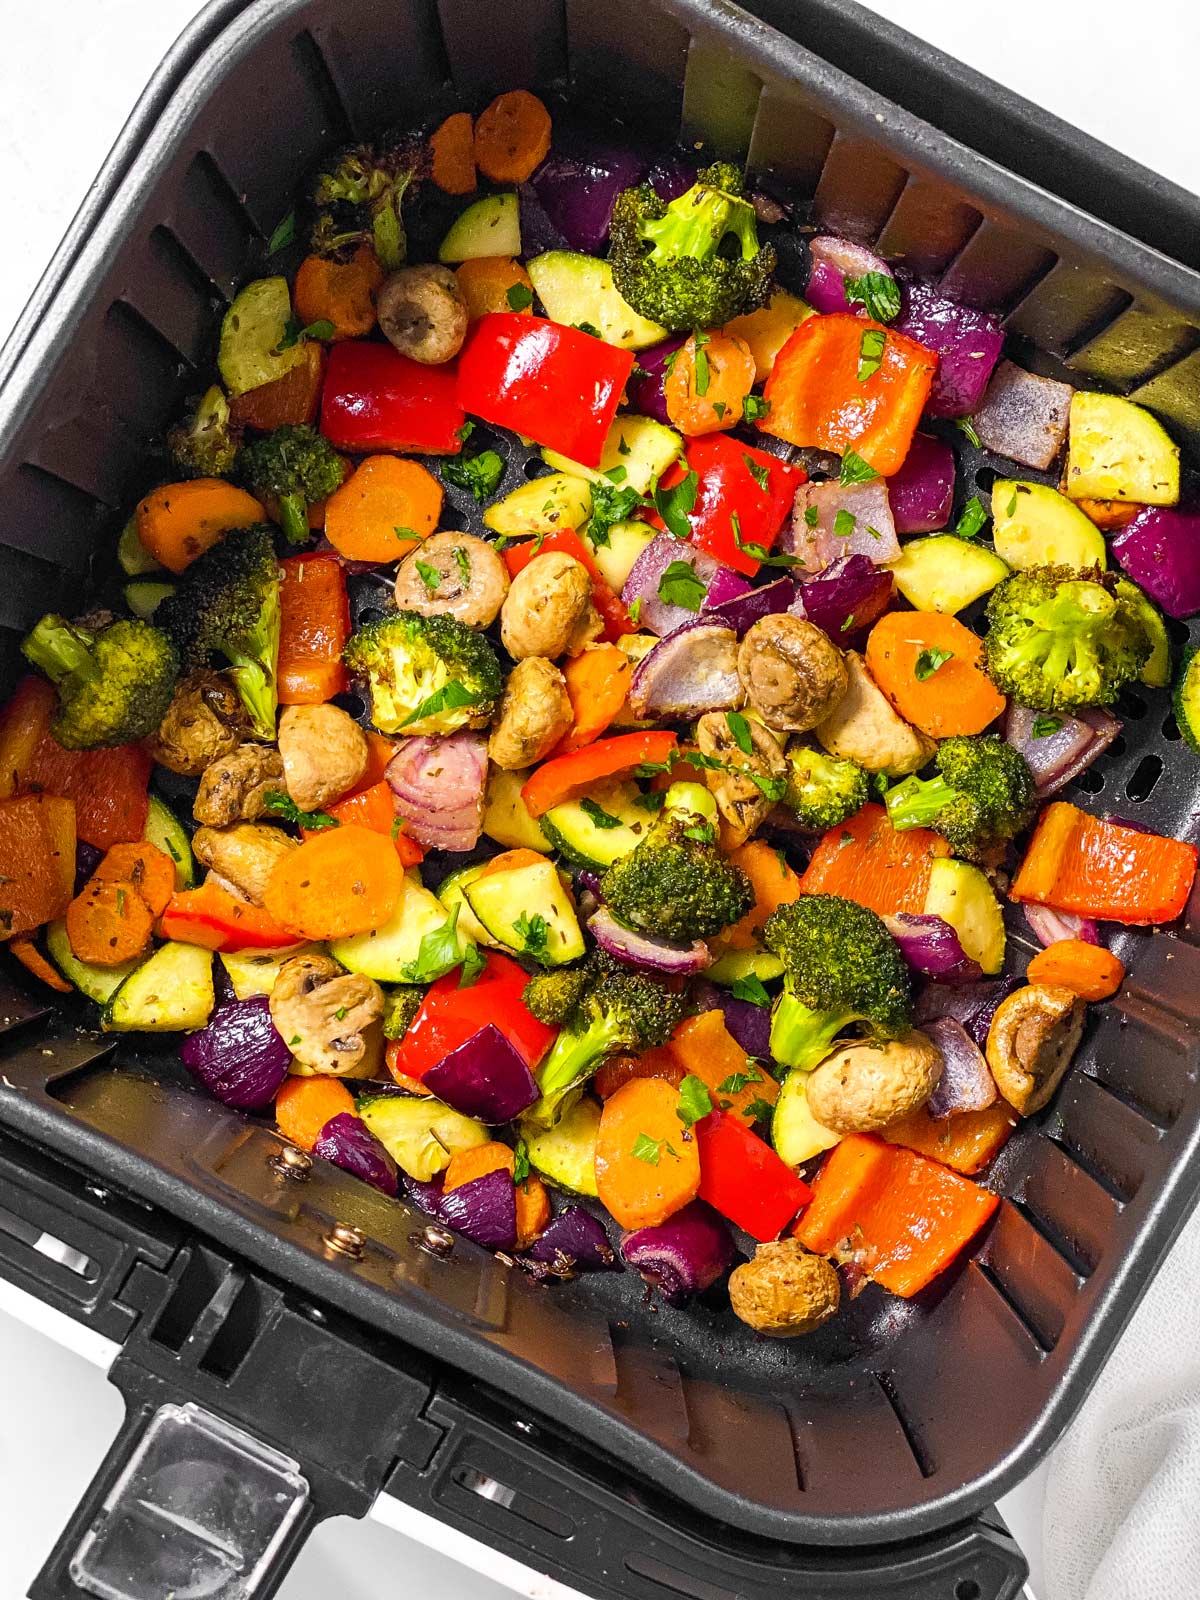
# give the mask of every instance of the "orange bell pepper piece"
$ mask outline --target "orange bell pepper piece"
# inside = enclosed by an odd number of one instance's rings
[[[779,1085],[765,1069],[748,1060],[746,1052],[727,1030],[722,1013],[717,1009],[683,1019],[665,1048],[667,1056],[677,1062],[684,1072],[699,1078],[710,1092],[714,1106],[752,1127],[757,1119],[753,1109],[757,1100],[773,1107],[778,1097]],[[738,1088],[733,1087],[733,1079],[744,1080]]]
[[[1018,1115],[1001,1099],[983,1110],[957,1114],[946,1118],[933,1118],[924,1106],[882,1130],[882,1137],[889,1143],[904,1146],[967,1175],[975,1174],[999,1151],[1017,1125]]]
[[[1159,924],[1176,920],[1186,907],[1196,871],[1198,852],[1195,845],[1099,820],[1067,802],[1052,802],[1042,814],[1009,894],[1014,901],[1043,904],[1083,916],[1133,925]]]
[[[350,633],[350,619],[344,572],[336,558],[320,553],[309,553],[287,558],[280,563],[284,575],[280,590],[281,628],[278,668],[279,701],[283,705],[322,704],[346,690],[347,678],[341,657]]]
[[[76,823],[73,802],[48,795],[24,795],[0,801],[0,940],[27,933],[63,914],[72,898],[75,874]]]
[[[282,949],[302,942],[294,931],[280,924],[261,907],[239,900],[211,880],[193,890],[174,893],[160,921],[159,929],[164,938],[219,951],[251,948]]]
[[[932,858],[950,855],[950,847],[942,837],[928,829],[894,830],[883,805],[868,803],[856,815],[824,835],[800,881],[800,892],[838,895],[857,902],[883,916],[904,913],[919,914],[924,910]]]
[[[534,817],[539,817],[556,805],[584,793],[594,784],[629,773],[644,763],[658,765],[668,760],[676,749],[677,741],[674,733],[656,730],[644,733],[631,733],[597,741],[581,749],[546,761],[533,772],[521,790],[526,807]]]
[[[741,919],[721,932],[711,943],[716,950],[734,949],[741,950],[756,949],[760,943],[763,925],[769,916],[781,906],[797,899],[801,892],[801,880],[776,849],[760,840],[752,840],[729,852],[730,863],[744,872],[750,880],[755,896],[755,903]]]

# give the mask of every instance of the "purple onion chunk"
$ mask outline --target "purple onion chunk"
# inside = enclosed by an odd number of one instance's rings
[[[722,1013],[726,1029],[748,1056],[761,1060],[770,1060],[770,1009],[733,996],[730,991],[704,980],[693,987],[693,997],[700,1011],[718,1011]]]
[[[931,1117],[939,1118],[986,1109],[998,1099],[998,1090],[981,1049],[959,1021],[949,1017],[930,1019],[923,1030],[941,1053],[943,1062],[941,1077],[926,1107]]]
[[[687,336],[679,333],[637,353],[635,373],[627,385],[628,404],[632,409],[665,425],[670,425],[665,393],[668,360],[686,341]]]
[[[400,1169],[398,1176],[400,1188],[403,1197],[418,1210],[429,1216],[441,1220],[444,1177],[440,1173],[432,1180],[419,1180]]]
[[[895,531],[900,534],[933,532],[945,529],[951,516],[956,472],[954,452],[947,443],[930,435],[917,432],[914,436],[909,452],[898,471],[887,479],[887,490]]]
[[[712,961],[708,946],[698,939],[687,945],[677,945],[645,935],[624,925],[603,905],[590,918],[587,925],[598,946],[614,958],[644,970],[676,976],[688,976],[704,970]]]
[[[387,766],[385,777],[392,790],[397,813],[407,823],[407,831],[424,847],[458,853],[473,849],[481,834],[488,763],[486,737],[464,730],[445,737],[409,736]]]
[[[519,227],[522,259],[527,262],[545,253],[567,248],[567,241],[548,214],[536,190],[530,182],[517,185]]]
[[[806,617],[837,643],[845,643],[874,623],[890,604],[894,589],[894,580],[891,572],[878,568],[865,556],[851,555],[835,562],[813,577],[800,579],[797,586],[799,614]]]
[[[551,225],[560,232],[570,250],[594,255],[607,241],[613,208],[620,193],[639,184],[646,170],[645,161],[627,149],[597,146],[584,153],[552,150],[533,174],[530,183]]]
[[[979,405],[1004,344],[1004,333],[998,317],[950,301],[926,284],[915,282],[905,285],[901,315],[894,324],[895,329],[940,356],[925,413],[929,416],[955,418],[972,414]]]
[[[1064,940],[1073,939],[1096,945],[1101,943],[1097,921],[1045,906],[1028,903],[1023,906],[1024,916],[1030,928],[1043,947]]]
[[[628,692],[629,708],[637,719],[693,719],[711,711],[734,709],[743,704],[746,696],[738,672],[738,638],[735,630],[708,616],[697,617],[679,627],[653,647],[635,668]]]
[[[645,180],[662,200],[669,202],[680,197],[697,182],[698,170],[694,163],[687,161],[681,156],[668,155],[657,159],[647,172]]]
[[[1033,374],[1006,360],[999,364],[972,421],[984,449],[1040,471],[1051,467],[1066,438],[1073,390],[1069,385]]]
[[[805,294],[806,302],[820,313],[846,312],[852,309],[845,296],[845,277],[862,277],[869,273],[877,273],[889,278],[893,277],[892,270],[884,260],[862,245],[832,236],[818,236],[810,242],[811,270]],[[865,307],[856,302],[853,308],[858,314],[866,315]]]
[[[843,486],[835,479],[820,484],[806,483],[797,490],[792,521],[781,538],[781,547],[798,557],[809,574],[820,572],[836,560],[860,554],[877,566],[896,560],[901,554],[889,501],[887,482],[881,478]]]
[[[216,1009],[206,1026],[185,1038],[179,1050],[182,1062],[218,1100],[230,1107],[253,1110],[271,1102],[288,1074],[292,1054],[272,1021],[267,996],[257,996],[244,1000],[234,1000]]]
[[[1182,620],[1200,613],[1200,509],[1146,506],[1110,540],[1111,548],[1122,568],[1173,618]]]
[[[449,1190],[443,1189],[439,1204],[439,1217],[452,1230],[489,1249],[510,1251],[515,1247],[517,1232],[515,1189],[510,1172],[506,1168],[495,1170]]]
[[[471,1037],[451,1051],[424,1074],[423,1085],[429,1092],[462,1114],[490,1125],[499,1125],[512,1120],[534,1103],[539,1095],[537,1084],[526,1062],[495,1024],[487,1022]]]
[[[622,1265],[602,1223],[582,1206],[568,1206],[553,1219],[535,1242],[523,1254],[528,1260],[559,1267],[568,1272],[608,1270],[622,1271]]]
[[[740,640],[755,623],[769,616],[788,612],[796,601],[795,582],[788,576],[783,576],[745,593],[706,607],[707,614],[733,629]]]
[[[1001,1001],[1020,985],[1016,975],[1008,975],[997,979],[957,984],[947,983],[930,983],[918,997],[913,1010],[914,1025],[921,1028],[938,1018],[948,1017],[960,1023],[980,1049],[984,1049],[993,1016]]]
[[[750,583],[703,551],[663,530],[640,552],[631,569],[622,592],[622,600],[628,608],[640,601],[639,624],[662,638],[685,626],[693,625],[698,619],[698,612],[661,598],[658,587],[672,563],[683,562],[692,568],[705,590],[701,608],[712,598],[712,604],[723,603],[751,589]]]
[[[907,964],[917,973],[942,981],[957,982],[973,981],[982,977],[982,968],[963,951],[956,929],[940,917],[930,914],[900,913],[882,918]]]
[[[344,1111],[336,1115],[326,1123],[313,1147],[314,1154],[327,1160],[371,1185],[390,1197],[395,1197],[398,1192],[397,1165],[382,1144],[357,1115]]]
[[[1004,719],[1004,737],[1025,759],[1034,777],[1039,798],[1045,798],[1057,792],[1091,765],[1112,743],[1121,731],[1121,722],[1101,707],[1084,710],[1077,719],[1058,713],[1049,715],[1010,703]]]
[[[729,1268],[735,1250],[732,1237],[724,1220],[703,1201],[693,1201],[660,1225],[642,1228],[624,1235],[620,1246],[622,1257],[668,1304],[680,1306],[712,1285]]]

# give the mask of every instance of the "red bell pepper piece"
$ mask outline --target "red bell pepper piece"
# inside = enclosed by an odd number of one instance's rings
[[[606,642],[614,642],[623,635],[635,632],[636,628],[623,602],[602,576],[592,554],[578,533],[568,528],[506,547],[504,557],[511,578],[515,577],[538,554],[548,551],[555,551],[572,556],[584,566],[592,580],[592,601],[605,624],[603,637]]]
[[[762,560],[740,546],[757,545],[769,552],[792,510],[796,489],[808,479],[805,471],[720,432],[691,439],[685,445],[686,466],[675,464],[660,478],[660,488],[667,491],[681,483],[689,472],[696,475],[695,503],[686,517],[691,527],[691,542],[719,561],[751,578],[758,573]],[[658,527],[665,525],[656,514],[649,519]]]
[[[701,1166],[700,1198],[760,1242],[775,1240],[812,1196],[811,1188],[781,1160],[777,1153],[738,1118],[717,1110],[694,1125]]]
[[[384,451],[455,454],[462,449],[461,430],[466,418],[458,399],[454,365],[425,366],[402,355],[389,344],[353,340],[336,343],[331,350],[322,394],[321,432],[336,448],[362,454]]]
[[[387,1053],[388,1069],[418,1082],[447,1055],[471,1039],[487,1024],[495,1025],[529,1067],[535,1067],[556,1036],[556,1031],[539,1021],[526,1007],[521,997],[529,976],[517,963],[506,956],[494,951],[486,953],[484,969],[473,984],[461,989],[457,970],[436,981],[428,990],[413,1022],[401,1039],[390,1042]]]
[[[347,678],[341,657],[350,633],[350,614],[343,567],[334,557],[314,552],[287,558],[280,563],[284,575],[280,590],[281,632],[277,677],[281,705],[322,704],[346,690]]]
[[[599,782],[628,773],[644,763],[661,764],[670,760],[677,747],[676,734],[667,731],[655,730],[620,735],[596,742],[577,751],[546,761],[533,772],[521,790],[526,807],[534,817],[539,817],[553,807],[586,791]]]
[[[618,405],[634,365],[633,354],[573,328],[529,315],[502,312],[485,314],[471,332],[458,361],[458,394],[461,405],[474,416],[517,432],[588,467],[597,467]]]
[[[395,810],[391,787],[383,780],[327,806],[325,812],[340,824],[364,827],[370,831],[390,835],[402,865],[406,868],[417,864],[424,859],[424,849],[403,831],[402,822]],[[312,838],[318,830],[300,829],[304,839]]]
[[[1174,921],[1185,909],[1196,873],[1198,851],[1195,845],[1099,820],[1067,802],[1055,802],[1044,809],[1010,893],[1012,900],[1038,903],[1080,915],[1134,926]]]
[[[290,947],[300,943],[295,932],[278,923],[262,908],[237,899],[216,883],[207,882],[198,888],[173,894],[160,921],[160,931],[165,938],[218,951],[252,948],[275,949]]]

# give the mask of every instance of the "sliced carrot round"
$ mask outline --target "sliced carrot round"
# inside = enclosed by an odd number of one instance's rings
[[[374,328],[376,320],[374,296],[383,281],[383,273],[375,254],[368,245],[361,245],[349,262],[341,263],[316,255],[306,257],[297,272],[293,292],[294,313],[303,326],[326,320],[334,327],[333,341],[363,336]]]
[[[389,837],[352,824],[318,833],[280,859],[268,881],[263,907],[272,918],[304,939],[321,940],[353,936],[384,926],[396,910],[404,887],[404,871]]]
[[[1106,948],[1078,939],[1064,939],[1052,943],[1033,957],[1029,963],[1026,974],[1029,981],[1066,988],[1086,1001],[1097,1002],[1107,999],[1117,992],[1125,976],[1124,963]]]
[[[727,430],[741,421],[744,403],[754,384],[756,370],[754,354],[742,338],[720,333],[691,335],[675,355],[664,385],[664,395],[670,420],[683,434],[692,437],[707,433]]]
[[[527,180],[548,153],[551,136],[551,118],[546,108],[538,98],[526,90],[513,90],[501,95],[490,104],[477,120],[474,132],[474,153],[476,165],[489,178],[502,183],[518,183]]]
[[[435,131],[430,138],[431,176],[433,183],[444,192],[453,195],[463,195],[473,191],[477,184],[473,143],[473,129],[471,115],[465,111],[451,114]]]
[[[932,738],[980,734],[1005,710],[1006,701],[981,669],[982,643],[977,636],[953,616],[933,612],[899,611],[884,614],[874,626],[867,641],[866,662],[872,677],[900,716]]]
[[[427,469],[415,461],[391,455],[369,456],[326,502],[325,533],[331,545],[347,559],[381,563],[398,562],[436,528],[442,505],[442,487]]]
[[[142,841],[113,845],[107,852],[95,870],[92,879],[131,883],[147,903],[154,917],[161,916],[175,891],[176,865],[167,854],[152,844]]]
[[[118,967],[144,953],[150,945],[155,920],[150,908],[132,883],[93,878],[70,904],[66,912],[66,934],[72,950],[81,963],[104,968]]]

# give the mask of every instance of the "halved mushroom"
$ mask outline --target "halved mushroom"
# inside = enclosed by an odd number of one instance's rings
[[[358,1076],[368,1053],[381,1056],[384,999],[381,988],[373,979],[345,972],[331,957],[309,954],[294,957],[282,966],[269,997],[269,1010],[278,1031],[298,1062],[316,1072],[337,1076]]]
[[[563,674],[553,663],[534,655],[518,662],[507,681],[497,723],[490,738],[488,754],[495,765],[505,770],[516,771],[530,766],[544,758],[571,726],[574,714]]]
[[[759,711],[768,726],[784,731],[803,732],[813,728],[830,716],[847,691],[848,675],[842,654],[822,630],[809,621],[786,613],[765,617],[752,625],[741,642],[737,663],[741,683],[751,704]]]
[[[198,822],[213,827],[223,827],[240,820],[253,821],[263,814],[267,796],[272,793],[283,793],[285,789],[283,761],[277,749],[251,744],[243,744],[233,751],[211,762],[202,774],[193,808],[193,815]]]
[[[1082,1036],[1087,1006],[1074,992],[1056,985],[1030,984],[1014,991],[1001,1002],[993,1017],[986,1042],[986,1060],[1002,1096],[1020,1115],[1029,1116],[1047,1104],[1065,1073]]]
[[[887,1126],[926,1104],[936,1088],[944,1066],[940,1051],[924,1034],[914,1030],[898,1039],[884,1042],[858,1040],[845,1044],[814,1069],[806,1084],[807,1107],[818,1123],[836,1133],[871,1132]]]
[[[365,773],[370,752],[364,732],[348,713],[331,704],[287,706],[279,721],[278,742],[289,796],[301,810],[314,811],[350,792]]]
[[[810,1253],[795,1238],[759,1244],[752,1260],[737,1267],[729,1278],[730,1303],[735,1315],[749,1326],[770,1337],[795,1337],[812,1331],[835,1315],[840,1305],[840,1282],[835,1268],[824,1258]]]
[[[815,730],[818,741],[831,756],[854,761],[868,771],[901,778],[926,765],[936,751],[936,743],[901,718],[872,678],[861,655],[849,651],[845,658],[848,681],[846,693]]]
[[[534,557],[514,579],[501,609],[501,637],[505,648],[515,660],[537,655],[553,660],[565,654],[577,655],[603,631],[603,623],[593,604],[591,578],[581,563],[561,552],[545,552]]]
[[[481,629],[492,625],[509,590],[509,574],[494,547],[470,533],[442,532],[428,538],[400,564],[394,588],[397,606],[426,615],[449,614],[467,626]]]
[[[702,754],[720,762],[720,766],[705,770],[705,781],[727,823],[732,845],[743,843],[768,814],[784,792],[787,768],[782,749],[772,733],[752,718],[743,719],[753,748],[748,755],[742,750],[724,712],[708,712],[696,724],[697,744]],[[744,733],[739,722],[738,734]]]
[[[447,362],[457,355],[464,342],[468,325],[468,312],[454,272],[435,263],[404,267],[390,274],[378,291],[376,303],[379,326],[386,337],[400,353],[420,363],[434,365]]]
[[[230,679],[218,671],[199,669],[180,679],[159,729],[147,742],[148,751],[156,762],[172,771],[185,776],[199,776],[214,761],[233,752],[249,732],[249,720],[244,707]]]
[[[223,830],[205,826],[198,828],[192,840],[193,851],[198,860],[257,905],[262,905],[268,881],[275,867],[283,856],[298,848],[298,842],[277,827],[262,824],[238,823]]]

